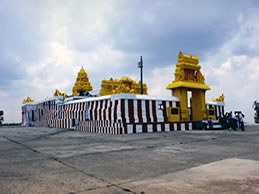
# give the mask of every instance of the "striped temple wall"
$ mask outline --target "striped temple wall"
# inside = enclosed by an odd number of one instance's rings
[[[34,126],[35,122],[34,123],[35,109],[36,109],[35,105],[31,103],[27,103],[27,104],[22,106],[22,126],[28,125],[26,126]]]
[[[81,100],[75,100],[63,103],[56,103],[56,99],[40,102],[42,103],[34,103],[35,107],[34,112],[34,126],[43,127],[66,128],[77,130],[99,133],[116,134],[128,134],[135,133],[154,132],[188,130],[192,130],[192,122],[168,122],[167,107],[179,107],[178,99],[172,98],[163,99],[147,98],[146,99],[136,98],[136,95],[113,95],[104,97],[88,98]],[[222,106],[213,105],[217,113],[224,112],[224,107]],[[22,107],[23,112],[26,112],[26,106]],[[22,117],[26,117],[25,113]]]

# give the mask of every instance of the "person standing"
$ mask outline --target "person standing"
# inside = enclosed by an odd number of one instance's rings
[[[228,127],[229,129],[233,129],[233,120],[232,111],[230,111],[228,115]]]
[[[235,116],[237,121],[237,125],[236,125],[238,129],[241,129],[240,120],[240,118],[239,113],[236,113]]]
[[[245,131],[244,122],[244,117],[245,117],[243,113],[241,112],[239,116],[240,122],[240,127],[242,131]]]
[[[208,124],[210,130],[211,129],[213,128],[213,123],[210,117],[208,120]]]
[[[232,127],[235,132],[237,128],[238,119],[236,114],[235,113],[232,119]]]
[[[223,128],[225,129],[229,129],[229,127],[228,114],[230,113],[226,112],[223,117]]]

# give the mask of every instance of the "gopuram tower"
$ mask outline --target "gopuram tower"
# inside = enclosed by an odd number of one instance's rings
[[[178,55],[178,62],[176,65],[176,69],[174,74],[175,76],[175,80],[167,86],[167,89],[172,90],[172,95],[179,98],[180,102],[181,121],[190,121],[188,106],[188,99],[187,92],[190,91],[192,92],[192,101],[190,109],[192,112],[192,120],[195,121],[206,120],[207,116],[205,102],[205,94],[206,90],[210,90],[209,86],[205,84],[205,79],[200,70],[201,68],[199,64],[198,58],[199,57],[185,54],[180,51]]]
[[[84,69],[83,66],[78,73],[78,75],[75,83],[72,90],[72,96],[77,96],[82,93],[89,91],[92,91],[93,89],[90,82],[89,81],[87,74]]]

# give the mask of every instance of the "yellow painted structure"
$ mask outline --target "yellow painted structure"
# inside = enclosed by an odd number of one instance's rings
[[[216,120],[216,116],[215,109],[214,108],[211,108],[207,109],[208,120],[210,117],[211,119],[212,120]]]
[[[83,92],[92,91],[93,89],[91,83],[89,81],[87,74],[84,69],[83,66],[78,73],[78,75],[75,83],[72,90],[72,96],[78,96],[78,92]]]
[[[54,96],[64,96],[62,97],[67,98],[69,96],[65,93],[61,93],[58,89],[56,89],[53,95]]]
[[[180,112],[178,107],[169,107],[167,108],[168,116],[168,121],[173,122],[179,122],[180,120]]]
[[[201,66],[199,64],[198,58],[199,57],[185,54],[180,51],[178,55],[178,62],[176,65],[176,69],[174,74],[175,76],[175,80],[167,86],[167,89],[172,90],[173,96],[179,97],[180,103],[180,113],[182,121],[186,121],[190,120],[189,116],[188,105],[188,101],[187,92],[190,91],[192,92],[192,116],[194,117],[191,119],[195,121],[207,119],[207,113],[205,103],[205,94],[206,90],[210,90],[209,86],[205,84],[205,79],[200,70]]]
[[[23,100],[23,104],[31,102],[34,102],[34,100],[29,97],[26,97],[28,98]]]
[[[224,97],[225,99],[223,92],[222,95],[212,101],[216,102],[224,102]]]
[[[100,95],[101,96],[115,94],[122,93],[141,94],[141,87],[140,82],[136,82],[130,78],[123,77],[118,80],[110,78],[110,80],[105,80],[107,79],[102,80]],[[147,96],[147,87],[145,83],[143,83],[143,94],[146,94]]]

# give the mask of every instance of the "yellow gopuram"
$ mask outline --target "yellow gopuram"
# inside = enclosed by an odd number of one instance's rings
[[[84,69],[83,66],[78,73],[78,75],[75,83],[72,90],[72,96],[78,96],[78,93],[90,91],[94,90],[93,89],[91,83],[89,81],[87,74]]]
[[[29,97],[26,97],[28,98],[23,100],[23,104],[31,102],[34,102],[34,100]]]
[[[199,64],[198,57],[186,54],[185,54],[180,51],[178,55],[178,62],[176,65],[176,69],[174,74],[175,76],[175,80],[167,86],[167,89],[172,90],[172,95],[178,97],[180,101],[180,113],[182,121],[186,121],[190,120],[189,116],[187,92],[190,91],[192,92],[192,108],[191,106],[192,114],[192,120],[194,121],[203,120],[207,119],[206,107],[205,102],[205,94],[206,90],[210,90],[209,86],[205,84],[205,79],[200,70],[201,66]]]
[[[123,77],[118,80],[110,78],[110,80],[105,80],[107,79],[102,80],[100,95],[101,96],[115,94],[122,93],[141,94],[141,86],[139,81],[138,83],[129,78]],[[145,83],[143,83],[143,94],[146,94],[147,96],[147,87]]]

